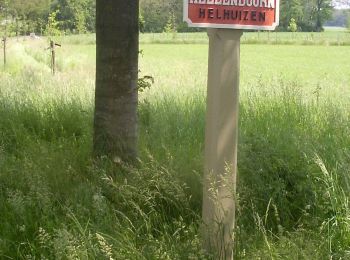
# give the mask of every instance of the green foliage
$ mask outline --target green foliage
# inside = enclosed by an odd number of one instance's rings
[[[308,1],[296,0],[281,0],[280,3],[281,7],[280,14],[280,26],[283,31],[288,29],[291,18],[295,19],[297,24],[301,29],[303,31],[322,31],[324,23],[331,18],[332,14],[332,0],[312,0]]]
[[[303,2],[305,1],[295,0],[281,0],[280,3],[280,10],[281,8],[280,15],[280,26],[286,30],[288,30],[289,24],[292,18],[294,19],[297,24],[299,24],[303,17]]]
[[[176,33],[176,19],[174,13],[169,13],[169,17],[167,23],[164,28],[164,32],[169,33]]]
[[[316,16],[315,25],[315,30],[318,31],[323,31],[323,25],[325,21],[329,20],[332,16],[332,11],[333,9],[332,4],[332,0],[317,0],[316,3],[316,5],[314,11],[314,15]]]
[[[74,28],[75,29],[77,33],[85,33],[87,29],[86,26],[86,14],[85,10],[84,10],[87,4],[87,1],[81,1],[71,0],[67,0],[67,4],[69,8],[70,8],[73,15],[72,20]]]
[[[138,91],[140,92],[144,92],[146,90],[151,88],[152,84],[154,84],[154,78],[151,76],[145,75],[147,76],[144,76],[138,79]]]
[[[95,29],[95,7],[96,3],[95,0],[57,0],[53,1],[43,0],[34,0],[30,1],[18,0],[9,1],[8,10],[11,20],[15,24],[13,28],[16,34],[26,34],[33,32],[42,33],[46,24],[51,22],[48,19],[52,13],[58,11],[55,18],[59,23],[58,30],[78,33],[93,32]],[[4,0],[2,0],[2,5],[0,1],[0,6],[4,5]],[[3,7],[1,7],[0,12],[4,12]]]
[[[207,259],[201,248],[200,225],[205,117],[206,97],[205,98],[207,46],[203,44],[143,44],[145,57],[139,61],[142,69],[157,79],[151,89],[144,88],[139,100],[140,158],[138,165],[133,167],[118,160],[91,157],[92,137],[95,46],[91,45],[91,38],[73,36],[66,39],[64,55],[57,78],[51,76],[43,46],[45,41],[11,42],[9,51],[11,58],[8,69],[0,71],[2,85],[0,93],[0,236],[0,258],[31,259]],[[242,59],[238,180],[236,246],[235,259],[349,259],[350,228],[349,207],[350,132],[348,90],[344,87],[350,67],[348,47],[320,46],[279,46],[242,44]],[[266,59],[276,61],[265,67]],[[57,57],[63,56],[58,48]]]
[[[5,213],[0,215],[1,224],[0,257],[64,259],[68,258],[87,259],[111,257],[115,259],[130,259],[134,258],[159,259],[165,257],[169,259],[184,259],[201,255],[200,242],[198,234],[199,215],[192,209],[188,188],[177,176],[172,168],[161,165],[149,154],[137,168],[111,161],[104,158],[94,161],[90,157],[91,142],[92,100],[84,98],[78,92],[73,82],[69,82],[69,97],[59,90],[60,81],[51,80],[49,75],[44,74],[32,81],[36,86],[31,89],[23,99],[16,95],[8,96],[11,90],[7,87],[17,86],[17,90],[26,92],[25,87],[29,79],[24,73],[25,81],[21,81],[21,74],[16,77],[6,77],[7,84],[0,97],[0,126],[1,132],[0,183],[0,210]],[[46,92],[40,91],[43,86]]]
[[[59,23],[57,20],[57,16],[59,12],[59,10],[57,10],[49,14],[48,21],[48,22],[45,29],[45,35],[50,36],[59,36],[61,35],[61,31],[59,29]]]
[[[327,21],[326,26],[339,27],[346,27],[347,21],[347,16],[348,10],[340,9],[334,9],[332,13],[332,17],[331,20]]]
[[[30,32],[42,33],[43,24],[47,24],[47,19],[50,13],[59,10],[56,18],[59,22],[59,29],[67,33],[76,33],[78,34],[95,31],[95,14],[96,0],[56,0],[52,1],[44,0],[33,0],[29,1],[21,0],[11,0],[9,3],[9,9],[13,22],[17,21],[15,26],[13,27],[16,33],[28,34]],[[189,28],[182,20],[183,2],[178,0],[165,1],[159,0],[140,0],[140,30],[146,32],[156,32],[171,31],[175,36],[174,31],[180,32],[197,31],[201,31],[201,29],[195,28]],[[280,23],[279,30],[287,31],[291,18],[294,18],[301,31],[321,31],[325,22],[331,18],[332,14],[332,4],[331,0],[312,0],[308,1],[296,0],[281,0]],[[4,6],[4,0],[1,0],[0,5]]]
[[[315,33],[303,32],[294,33],[286,32],[245,32],[241,39],[241,43],[246,44],[254,44],[259,45],[259,44],[282,45],[322,45],[326,46],[335,45],[350,46],[350,36],[345,29],[341,28],[337,30],[328,30],[328,27],[326,32],[313,32]],[[177,33],[175,39],[172,34],[162,33],[145,33],[140,36],[140,42],[144,44],[208,44],[208,39],[207,34],[203,32],[204,33]],[[64,39],[69,42],[72,38],[72,42],[78,38],[76,37],[72,36],[69,38]],[[86,37],[92,40],[93,41],[92,37]],[[85,39],[82,37],[77,37],[80,39]]]
[[[168,25],[170,26],[169,29],[176,30],[177,25],[181,23],[182,19],[182,8],[183,2],[176,0],[165,1],[155,0],[140,0],[140,9],[144,18],[145,22],[145,26],[144,28],[146,32],[163,32]]]
[[[30,1],[18,0],[10,1],[10,7],[12,19],[14,24],[13,28],[17,35],[21,33],[24,34],[28,34],[32,32],[36,32],[40,33],[44,23],[43,20],[47,21],[46,20],[50,12],[50,5],[49,1],[45,0],[36,0]]]
[[[91,32],[95,31],[95,8],[96,4],[95,0],[57,0],[52,3],[51,8],[54,8],[60,10],[60,15],[59,13],[58,19],[61,23],[60,24],[60,29],[67,32],[78,33],[84,33],[88,31]]]
[[[294,33],[297,31],[298,27],[295,19],[293,18],[291,18],[288,28],[288,30]]]
[[[177,32],[176,23],[176,18],[174,13],[170,13],[169,16],[167,23],[164,29],[164,32],[168,34],[171,34],[173,39],[177,38],[176,37]]]

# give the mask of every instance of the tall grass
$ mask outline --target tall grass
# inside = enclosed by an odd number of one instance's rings
[[[157,75],[159,84],[168,84],[172,79],[175,89],[163,89],[158,86],[141,94],[139,108],[140,138],[139,142],[140,162],[135,166],[117,163],[105,158],[92,158],[91,151],[93,104],[93,79],[76,66],[72,73],[64,65],[56,78],[38,68],[14,66],[15,70],[1,71],[0,105],[0,259],[211,259],[201,249],[200,225],[205,107],[205,95],[203,89],[196,87],[185,89],[180,84],[186,85],[179,70],[177,80]],[[235,237],[236,259],[349,259],[350,228],[349,195],[350,131],[348,105],[315,94],[304,97],[304,84],[282,78],[276,81],[249,81],[258,91],[248,91],[247,82],[243,83],[240,110],[239,177],[237,203],[237,227]],[[34,55],[35,50],[19,53],[25,58]],[[200,81],[190,82],[200,85]],[[174,62],[175,69],[180,65]]]
[[[269,32],[265,31],[257,32],[245,32],[240,41],[244,44],[260,44],[283,45],[304,45],[349,46],[350,44],[350,34],[345,30],[343,31],[310,32],[299,32],[295,33],[285,32]],[[197,33],[140,33],[140,42],[143,44],[208,44],[208,39],[207,34],[204,29],[203,32]],[[67,44],[80,45],[84,44],[89,45],[95,45],[96,41],[95,34],[90,34],[86,35],[74,35],[59,37],[57,39],[60,43]]]
[[[317,45],[350,46],[350,34],[346,31],[337,31],[315,32],[298,32],[294,33],[288,32],[274,32],[262,31],[260,32],[245,32],[241,39],[241,44],[260,44],[283,45]],[[140,42],[144,44],[195,44],[207,44],[208,40],[207,33],[203,30],[205,32],[195,33],[156,33],[146,33],[140,35]]]

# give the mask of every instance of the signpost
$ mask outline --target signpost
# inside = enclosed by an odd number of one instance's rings
[[[235,198],[237,163],[238,119],[239,96],[240,46],[240,40],[244,29],[255,30],[274,30],[279,22],[279,0],[184,0],[184,19],[189,26],[196,27],[208,28],[209,46],[207,105],[205,147],[205,167],[203,187],[203,207],[202,212],[204,228],[203,226],[204,249],[216,259],[233,259],[233,250],[235,211]]]

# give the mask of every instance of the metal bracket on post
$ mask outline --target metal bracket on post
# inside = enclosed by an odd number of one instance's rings
[[[214,259],[226,260],[233,259],[233,249],[235,214],[235,202],[237,155],[238,125],[239,93],[240,53],[240,39],[243,33],[242,30],[220,29],[208,29],[209,43],[209,57],[208,80],[206,127],[205,150],[205,166],[203,196],[203,222],[204,248],[216,258]]]

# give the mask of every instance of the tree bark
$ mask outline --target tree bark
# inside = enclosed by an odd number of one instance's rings
[[[139,27],[138,18],[139,4],[139,0],[97,0],[96,5],[96,80],[95,103],[94,136],[94,152],[96,156],[106,155],[128,161],[136,158],[137,154],[137,112],[138,94],[137,87],[138,75]]]

